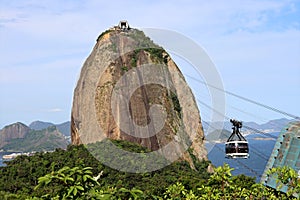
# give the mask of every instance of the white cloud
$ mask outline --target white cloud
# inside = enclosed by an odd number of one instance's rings
[[[51,108],[53,109],[48,109],[42,111],[53,113],[54,112],[62,112],[63,110],[64,109],[56,108]]]

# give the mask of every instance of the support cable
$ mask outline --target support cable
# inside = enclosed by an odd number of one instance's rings
[[[251,103],[265,108],[284,115],[292,118],[298,120],[300,120],[300,117],[286,112],[273,107],[267,105],[250,99],[234,93],[229,91],[224,90],[212,85],[198,79],[192,76],[185,74],[185,76],[189,77],[189,78],[198,82],[206,85],[210,87],[225,93],[235,97]]]

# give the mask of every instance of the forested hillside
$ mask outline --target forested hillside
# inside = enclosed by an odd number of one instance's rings
[[[227,165],[214,169],[214,174],[207,173],[208,161],[196,162],[195,169],[191,169],[189,165],[186,161],[176,162],[162,169],[153,172],[137,174],[122,172],[112,169],[102,164],[94,158],[84,146],[79,146],[69,146],[67,150],[58,149],[54,152],[49,153],[38,153],[33,156],[20,156],[13,160],[6,163],[8,165],[0,168],[0,199],[28,199],[35,197],[34,199],[125,199],[225,199],[259,199],[263,198],[274,199],[280,198],[285,199],[289,198],[286,194],[282,194],[273,189],[267,188],[260,184],[256,184],[253,178],[242,175],[238,176],[232,176],[230,171],[233,170]],[[143,147],[124,141],[113,141],[115,145],[125,150],[142,153],[149,151]],[[291,194],[300,190],[293,184],[293,191],[289,194],[291,199]],[[298,180],[293,176],[291,180]]]

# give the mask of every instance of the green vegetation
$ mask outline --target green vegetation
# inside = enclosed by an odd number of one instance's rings
[[[137,59],[138,53],[139,53],[141,49],[135,49],[133,52],[133,54],[131,60],[131,65],[132,67],[136,67],[137,65]]]
[[[124,71],[128,71],[128,67],[127,66],[123,66],[120,68]]]
[[[61,197],[64,199],[70,198],[75,199],[83,196],[98,184],[97,180],[92,177],[91,167],[83,167],[85,168],[77,167],[71,168],[67,166],[57,171],[54,171],[42,177],[38,178],[38,184],[35,188],[36,191],[40,187],[51,188],[50,185],[61,185],[64,187],[55,187],[58,191],[50,191],[42,197],[51,197],[50,193],[54,193],[57,194],[56,199]]]
[[[227,165],[215,168],[213,174],[208,173],[206,169],[210,163],[206,161],[196,162],[196,170],[192,170],[187,162],[175,162],[162,169],[152,172],[137,174],[122,172],[112,169],[98,162],[83,145],[79,146],[69,146],[67,150],[58,149],[51,153],[38,153],[32,157],[24,156],[20,156],[13,160],[6,163],[6,167],[0,167],[0,199],[265,199],[293,199],[293,194],[299,193],[300,180],[292,169],[288,168],[281,169],[281,168],[271,170],[269,173],[278,177],[278,183],[288,184],[289,189],[287,194],[281,193],[275,190],[254,182],[254,178],[248,177],[243,175],[237,176],[232,176],[231,171],[234,170]],[[142,147],[125,141],[113,141],[113,143],[124,150],[142,153],[150,151]]]
[[[130,34],[127,35],[139,43],[138,44],[137,46],[141,48],[141,49],[157,47],[159,48],[159,46],[154,43],[149,37],[145,36],[144,32],[136,29],[131,29]]]
[[[225,163],[223,166],[216,168],[214,173],[209,177],[207,184],[204,184],[196,190],[190,190],[185,187],[185,185],[180,182],[170,185],[166,190],[164,194],[164,199],[193,199],[202,200],[213,199],[217,200],[222,199],[269,199],[273,200],[282,199],[298,199],[291,194],[299,194],[300,178],[296,181],[292,178],[295,171],[290,168],[286,171],[282,168],[278,168],[270,170],[270,173],[283,173],[283,176],[278,176],[278,182],[290,180],[286,182],[292,182],[297,184],[288,187],[291,193],[281,193],[271,188],[266,187],[259,183],[255,183],[253,178],[247,177],[243,175],[237,176],[232,176],[231,171],[234,170]]]
[[[298,195],[300,198],[300,178],[297,172],[293,169],[287,166],[282,167],[274,168],[268,171],[268,175],[271,176],[275,176],[276,178],[277,190],[279,191],[281,190],[283,186],[287,186],[287,193],[286,193],[288,197],[292,197],[296,195]]]
[[[171,98],[174,106],[174,110],[178,112],[180,119],[181,117],[181,108],[178,98],[176,94],[172,92],[171,94]]]
[[[38,177],[43,177],[49,173],[56,172],[67,166],[71,169],[75,167],[82,169],[86,167],[90,167],[94,177],[102,172],[101,178],[98,180],[99,186],[93,189],[99,188],[103,190],[114,188],[118,192],[122,187],[130,190],[135,189],[143,191],[143,195],[150,198],[153,195],[159,195],[163,193],[166,187],[175,182],[180,181],[189,186],[188,188],[195,189],[204,182],[209,176],[206,170],[198,171],[192,170],[187,162],[176,162],[160,170],[152,172],[140,174],[121,172],[110,168],[102,164],[97,160],[90,153],[82,144],[78,146],[68,146],[67,150],[58,149],[50,153],[38,153],[33,156],[20,156],[11,161],[7,162],[7,167],[0,167],[0,191],[3,191],[2,194],[9,195],[13,194],[17,195],[34,196],[40,197],[51,192],[52,197],[58,194],[62,185],[53,179],[56,184],[48,184],[47,187],[41,187],[35,188],[39,181]],[[113,141],[115,145],[127,151],[138,152],[147,152],[150,151],[138,145],[123,141]],[[200,163],[205,170],[209,164],[206,160]],[[105,150],[94,144],[95,149],[99,149],[95,153]],[[4,197],[0,195],[0,199],[4,199]],[[68,170],[63,172],[69,174]],[[93,146],[89,147],[91,151]],[[112,160],[115,156],[111,156]]]
[[[118,50],[116,43],[113,43],[112,42],[111,47],[113,51],[113,52],[117,52]]]
[[[161,62],[165,62],[164,61],[163,53],[165,52],[164,49],[163,49],[159,47],[160,48],[146,48],[145,51],[149,52],[152,58],[156,58],[157,59]]]
[[[131,61],[131,65],[132,67],[136,67],[137,65],[137,61],[138,55],[140,51],[145,51],[149,53],[150,53],[151,59],[155,61],[155,60],[160,62],[160,63],[164,62],[166,65],[167,61],[167,57],[169,56],[164,56],[163,53],[165,53],[164,49],[163,49],[160,47],[146,47],[148,48],[144,48],[136,49],[134,50],[131,56],[132,56]]]
[[[149,52],[152,58],[152,59],[156,59],[160,62],[164,62],[166,64],[168,60],[168,55],[164,56],[163,53],[165,53],[164,49],[153,42],[149,37],[145,36],[144,32],[134,29],[133,28],[128,36],[132,38],[136,41],[138,42],[137,48],[138,47],[139,49],[134,50],[134,51],[131,62],[132,66],[132,67],[136,67],[137,58],[137,54],[142,50]]]

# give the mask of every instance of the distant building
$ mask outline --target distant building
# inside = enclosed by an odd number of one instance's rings
[[[300,176],[300,122],[291,122],[282,130],[276,142],[272,153],[267,164],[264,172],[261,179],[261,183],[272,188],[276,188],[277,184],[275,178],[267,175],[267,171],[272,168],[279,167],[288,166],[294,169]],[[281,188],[282,193],[287,191],[287,185]]]
[[[119,28],[123,30],[129,30],[130,28],[128,22],[125,20],[123,20],[119,22]]]

